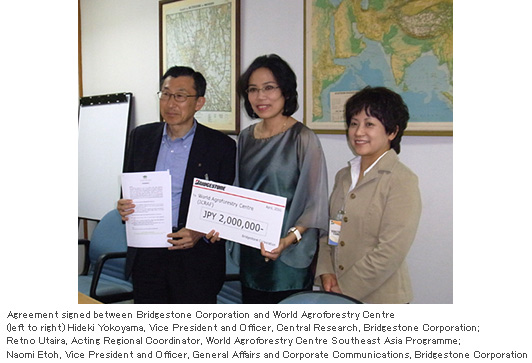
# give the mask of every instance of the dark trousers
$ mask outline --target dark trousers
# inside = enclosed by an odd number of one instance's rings
[[[207,304],[216,303],[216,298],[217,292],[210,289],[198,282],[196,271],[191,271],[190,262],[186,260],[189,255],[180,251],[171,251],[162,248],[138,249],[132,270],[132,274],[134,293],[134,302],[137,304]]]

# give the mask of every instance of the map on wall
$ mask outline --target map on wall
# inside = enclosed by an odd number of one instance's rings
[[[189,0],[164,3],[161,16],[162,58],[162,73],[171,66],[178,65],[189,66],[203,74],[207,81],[206,102],[201,111],[196,114],[198,121],[214,128],[225,131],[236,131],[236,100],[235,87],[237,70],[236,65],[236,5],[234,0]]]
[[[306,92],[306,124],[317,130],[345,130],[343,105],[352,94],[368,85],[388,87],[402,96],[410,111],[409,131],[452,131],[453,111],[453,0],[305,0]]]

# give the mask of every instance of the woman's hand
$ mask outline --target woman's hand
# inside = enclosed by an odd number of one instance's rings
[[[214,243],[220,241],[219,232],[214,231],[216,230],[212,230],[204,236],[207,239],[212,243]]]
[[[260,243],[261,249],[261,253],[265,258],[266,263],[270,260],[276,260],[281,255],[282,251],[292,244],[292,242],[290,238],[284,237],[286,238],[281,238],[278,247],[269,252],[265,250],[264,243],[262,242]]]
[[[291,245],[297,242],[297,238],[294,233],[290,233],[282,239],[281,237],[278,247],[271,251],[266,251],[263,242],[261,242],[261,253],[265,258],[266,263],[270,260],[276,260],[281,255],[282,251]],[[306,227],[298,226],[296,227],[301,235],[303,235],[307,229]]]
[[[342,293],[339,287],[337,279],[335,274],[324,274],[320,276],[322,284],[323,287],[326,292],[333,292],[337,293],[342,294]]]
[[[220,240],[219,233],[213,230],[207,234],[183,228],[175,233],[171,233],[166,236],[170,239],[166,240],[173,245],[167,249],[172,250],[176,250],[189,249],[195,246],[195,245],[200,239],[204,237],[208,239],[212,244]]]
[[[131,199],[120,199],[117,203],[117,209],[122,218],[123,222],[128,220],[128,216],[134,212],[134,209],[135,205]]]

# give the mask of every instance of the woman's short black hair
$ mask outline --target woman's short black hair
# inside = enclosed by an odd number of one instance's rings
[[[270,54],[261,56],[255,59],[248,68],[241,76],[237,85],[237,90],[240,96],[244,99],[244,103],[247,114],[254,119],[258,117],[253,110],[246,93],[249,83],[249,79],[252,73],[259,68],[266,68],[270,70],[281,90],[282,94],[285,99],[285,103],[283,113],[284,116],[290,116],[294,114],[298,108],[298,99],[296,75],[286,61],[285,61],[276,54]]]
[[[397,131],[397,135],[391,142],[391,146],[399,155],[400,149],[400,143],[404,130],[406,129],[409,118],[409,111],[401,96],[387,88],[383,87],[372,87],[368,86],[349,98],[345,106],[345,118],[348,129],[352,118],[364,110],[368,116],[377,118],[383,125],[387,134],[389,135]]]
[[[204,97],[206,90],[206,80],[202,74],[189,67],[183,66],[174,66],[169,68],[166,72],[162,77],[160,81],[160,88],[163,84],[167,77],[178,78],[176,77],[185,76],[192,77],[194,81],[194,88],[197,94],[197,97]]]

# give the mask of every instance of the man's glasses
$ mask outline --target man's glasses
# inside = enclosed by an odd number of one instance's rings
[[[262,91],[266,96],[271,95],[276,89],[280,88],[279,86],[267,85],[262,88],[258,88],[253,86],[246,89],[246,93],[251,96],[258,96],[260,91]]]
[[[198,97],[198,95],[189,95],[181,93],[179,93],[173,94],[168,92],[162,91],[158,91],[157,94],[160,100],[165,102],[167,101],[173,96],[176,102],[182,103],[186,101],[187,101],[188,98],[193,97]]]

